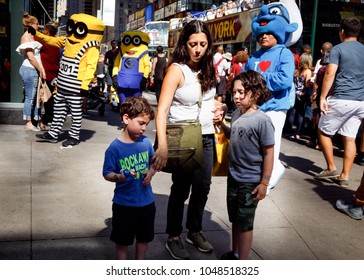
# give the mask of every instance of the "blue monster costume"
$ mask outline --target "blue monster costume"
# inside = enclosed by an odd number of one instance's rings
[[[260,35],[267,34],[273,34],[277,41],[277,45],[265,50],[261,49],[254,53],[249,59],[243,70],[254,70],[262,74],[274,98],[270,99],[259,108],[264,111],[285,111],[293,107],[295,98],[293,79],[295,67],[293,55],[291,51],[286,47],[294,44],[300,38],[302,31],[302,19],[298,8],[294,0],[282,0],[279,2],[275,2],[261,7],[259,15],[253,19],[251,27],[252,27],[253,36],[258,39]]]
[[[302,19],[298,8],[294,0],[282,0],[261,7],[259,15],[253,19],[251,24],[253,36],[258,39],[265,34],[269,34],[273,35],[277,42],[274,46],[261,48],[251,56],[245,65],[243,71],[248,70],[254,70],[262,74],[273,97],[260,106],[260,109],[269,115],[275,128],[274,136],[275,140],[274,151],[274,164],[272,173],[268,187],[268,191],[274,187],[284,173],[285,169],[279,158],[282,133],[286,117],[287,110],[293,107],[295,100],[295,88],[293,82],[295,67],[293,53],[286,47],[295,43],[301,35],[302,31]]]

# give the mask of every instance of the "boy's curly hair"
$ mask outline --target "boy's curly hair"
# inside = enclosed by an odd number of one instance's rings
[[[231,82],[230,88],[230,92],[233,92],[234,84],[236,80],[242,81],[241,82],[244,88],[245,92],[247,92],[251,91],[251,97],[255,99],[258,106],[262,105],[264,103],[271,98],[272,98],[272,96],[269,90],[266,85],[266,83],[263,77],[260,73],[257,72],[252,70],[247,70],[249,71],[242,72],[234,77],[232,81]]]
[[[130,119],[136,118],[136,117],[145,115],[149,116],[150,120],[154,120],[155,116],[153,109],[147,100],[143,97],[128,97],[120,106],[120,114],[121,118],[124,114],[128,115]]]

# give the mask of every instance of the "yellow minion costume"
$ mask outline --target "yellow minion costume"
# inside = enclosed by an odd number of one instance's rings
[[[149,36],[145,33],[140,31],[127,31],[122,34],[121,39],[120,51],[115,59],[112,73],[113,81],[113,87],[118,91],[120,103],[123,103],[128,96],[140,96],[142,92],[146,87],[146,82],[150,72],[150,61],[148,53],[148,47],[150,40]]]
[[[57,93],[55,97],[54,112],[54,117],[50,131],[41,135],[37,135],[38,141],[56,143],[69,109],[72,117],[72,124],[69,131],[69,137],[61,146],[66,147],[73,146],[79,144],[79,137],[82,121],[82,106],[84,98],[88,93],[89,85],[93,79],[96,69],[99,56],[99,48],[103,35],[105,27],[104,23],[100,20],[90,15],[84,14],[73,14],[67,22],[66,30],[67,36],[53,37],[45,35],[39,32],[29,31],[32,33],[46,44],[65,49],[60,63],[60,69],[57,78]]]

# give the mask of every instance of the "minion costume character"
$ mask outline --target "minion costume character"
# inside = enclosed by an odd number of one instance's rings
[[[114,62],[114,67],[112,72],[113,82],[113,86],[118,92],[120,103],[123,103],[127,97],[134,96],[140,96],[142,92],[146,88],[146,84],[150,71],[150,61],[148,53],[148,47],[150,40],[149,36],[145,33],[140,31],[125,31],[121,37],[121,44],[119,48],[119,52]]]
[[[89,85],[94,77],[100,52],[99,48],[103,35],[105,27],[104,23],[100,20],[90,15],[84,14],[73,14],[67,22],[66,28],[67,36],[53,37],[47,36],[33,29],[29,32],[42,40],[46,44],[65,49],[64,50],[57,79],[57,94],[55,95],[54,114],[53,122],[49,131],[43,134],[37,134],[37,142],[44,142],[57,143],[59,135],[62,129],[68,110],[71,113],[72,123],[68,133],[68,139],[62,143],[62,147],[71,147],[80,143],[79,137],[82,121],[82,106],[84,98],[89,93]]]
[[[263,5],[260,10],[260,14],[252,20],[251,26],[253,35],[262,47],[252,55],[245,64],[243,71],[250,70],[254,70],[262,74],[273,97],[260,106],[261,110],[271,117],[275,130],[274,163],[272,175],[269,182],[268,191],[276,185],[283,174],[285,169],[279,158],[282,133],[286,117],[287,110],[293,107],[295,99],[295,90],[293,80],[295,67],[293,54],[287,47],[296,43],[302,33],[302,21],[300,12],[297,5],[294,0],[282,0],[267,5]]]

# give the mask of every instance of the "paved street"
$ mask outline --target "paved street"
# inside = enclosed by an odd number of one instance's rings
[[[84,118],[81,134],[81,144],[71,149],[60,149],[61,143],[53,144],[35,142],[35,133],[25,131],[22,125],[0,125],[0,259],[5,260],[81,260],[107,260],[114,259],[114,244],[109,240],[110,228],[111,206],[114,184],[104,180],[102,176],[102,168],[104,152],[110,143],[120,132],[117,128],[119,121],[118,113],[113,112],[108,105],[104,118],[98,115],[97,110],[91,111],[89,117]],[[335,201],[340,198],[350,199],[358,185],[364,167],[354,164],[348,189],[339,188],[330,181],[321,182],[313,179],[313,174],[320,172],[325,165],[322,152],[306,147],[304,139],[300,142],[283,139],[282,143],[281,158],[286,167],[286,172],[276,188],[259,204],[256,217],[253,245],[250,258],[256,260],[364,260],[364,221],[354,220],[334,209]],[[210,254],[201,253],[187,243],[186,247],[193,259],[204,260],[214,260],[230,249],[231,226],[227,217],[225,198],[226,177],[214,177],[208,202],[204,215],[204,233],[214,246],[214,251]],[[152,183],[157,207],[155,238],[149,248],[146,258],[150,260],[167,260],[171,259],[164,246],[167,237],[165,233],[166,209],[171,180],[169,174],[157,173]],[[147,135],[154,141],[155,127],[154,122],[149,125]],[[338,150],[336,154],[338,170],[342,167],[342,154]],[[155,97],[149,93],[144,95],[155,105]],[[63,133],[59,140],[66,140],[67,134]],[[69,128],[70,120],[66,120],[65,130]]]

